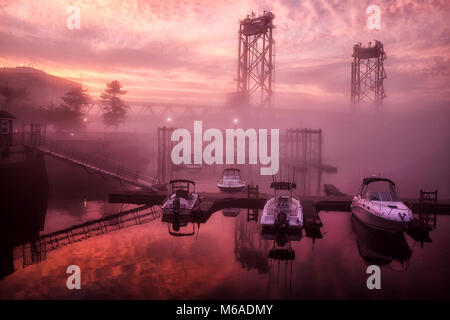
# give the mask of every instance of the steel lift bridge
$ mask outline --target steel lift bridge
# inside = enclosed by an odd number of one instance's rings
[[[387,57],[383,45],[380,41],[375,40],[375,44],[369,43],[368,47],[362,47],[360,42],[353,46],[353,56],[354,60],[351,64],[351,103],[354,110],[357,110],[361,102],[373,102],[377,107],[381,106],[386,95],[384,88],[384,81],[387,77],[384,67],[384,61]]]
[[[264,11],[264,15],[257,17],[253,14],[240,21],[239,33],[238,56],[237,85],[237,93],[246,96],[250,103],[267,107],[271,105],[273,92],[274,70],[274,55],[273,24],[274,14],[270,12]]]

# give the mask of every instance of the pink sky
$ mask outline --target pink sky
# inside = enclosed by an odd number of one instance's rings
[[[383,41],[388,56],[385,65],[388,76],[385,86],[389,102],[402,103],[413,101],[435,101],[448,103],[450,76],[449,62],[450,34],[450,2],[446,0],[392,0],[376,1],[298,0],[252,1],[188,0],[122,1],[82,0],[78,1],[53,0],[28,1],[0,0],[0,65],[10,67],[31,64],[50,73],[78,81],[81,76],[90,93],[96,98],[107,82],[116,79],[123,83],[131,101],[174,100],[220,104],[226,93],[235,91],[238,21],[253,11],[259,14],[268,9],[275,14],[276,30],[274,36],[276,41],[275,102],[281,104],[348,102],[349,91],[351,53],[353,44],[360,41],[364,44],[375,39]],[[366,26],[366,9],[371,3],[381,7],[381,30],[369,30]],[[81,10],[81,30],[70,30],[66,28],[67,6],[77,4]]]

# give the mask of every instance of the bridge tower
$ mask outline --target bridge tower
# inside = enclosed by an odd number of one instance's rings
[[[354,60],[351,64],[351,99],[352,109],[357,110],[360,102],[369,102],[373,103],[378,107],[382,105],[383,100],[386,96],[383,83],[387,76],[384,67],[384,61],[387,57],[383,45],[380,41],[376,40],[373,46],[369,43],[368,47],[362,47],[360,43],[353,46],[353,56]]]
[[[256,17],[254,13],[246,18],[240,21],[239,33],[238,52],[237,89],[237,94],[245,99],[250,103],[267,107],[271,105],[273,92],[274,70],[274,55],[273,24],[274,14],[265,10],[262,16]]]

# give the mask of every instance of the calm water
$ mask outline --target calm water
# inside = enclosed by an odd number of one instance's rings
[[[68,299],[72,298],[195,299],[199,298],[214,299],[229,298],[278,299],[327,298],[337,299],[354,298],[374,299],[387,298],[450,298],[450,275],[450,216],[437,216],[437,229],[430,232],[431,243],[416,242],[409,236],[390,237],[370,229],[352,220],[351,213],[343,212],[319,212],[324,226],[320,229],[324,238],[313,240],[305,236],[305,230],[301,239],[294,239],[280,248],[273,237],[261,236],[260,226],[254,222],[247,222],[247,210],[242,209],[237,217],[225,217],[221,211],[214,213],[206,223],[201,225],[194,236],[177,238],[169,235],[167,225],[159,219],[149,223],[122,229],[48,252],[45,261],[24,268],[16,260],[16,271],[0,281],[0,298],[61,298]],[[50,232],[85,221],[99,218],[108,213],[118,212],[122,206],[109,204],[101,201],[51,201],[46,215],[45,232]],[[375,262],[381,265],[381,290],[370,291],[366,287],[366,266]],[[69,291],[66,287],[66,267],[73,264],[81,267],[82,289]],[[274,252],[288,253],[295,259],[282,261],[276,259]]]

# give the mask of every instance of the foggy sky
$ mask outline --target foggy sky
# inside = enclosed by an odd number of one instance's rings
[[[450,74],[449,69],[450,34],[448,21],[450,12],[450,2],[443,0],[414,1],[410,0],[361,1],[309,0],[243,1],[239,0],[221,1],[164,1],[66,1],[62,0],[42,1],[0,0],[0,65],[10,67],[30,64],[49,73],[77,81],[81,79],[95,98],[108,80],[121,80],[128,91],[128,99],[139,101],[179,99],[207,103],[219,103],[225,94],[235,90],[238,21],[253,11],[259,15],[266,9],[275,13],[276,66],[275,79],[276,100],[279,104],[296,103],[315,103],[322,104],[349,101],[350,68],[352,45],[359,41],[364,44],[375,39],[383,41],[388,58],[385,63],[388,77],[385,83],[389,101],[403,103],[422,101],[448,103]],[[366,26],[367,14],[366,9],[371,3],[381,6],[381,30],[368,30]],[[69,30],[66,26],[68,5],[76,3],[81,9],[81,30]]]

